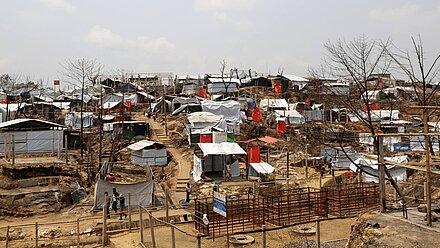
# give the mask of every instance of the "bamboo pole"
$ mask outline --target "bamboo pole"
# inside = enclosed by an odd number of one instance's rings
[[[171,229],[171,243],[172,241],[171,246],[172,248],[176,248],[175,232],[173,224],[174,224],[174,220],[171,220],[170,224],[171,223],[170,227]]]
[[[76,228],[77,238],[77,247],[80,248],[80,229],[79,218],[77,218]]]
[[[12,134],[12,163],[14,166],[15,162],[15,136],[16,135]]]
[[[35,247],[38,248],[38,237],[39,239],[38,234],[38,222],[36,222],[35,225]]]
[[[316,247],[319,248],[321,247],[320,242],[321,241],[320,238],[320,220],[317,220],[316,223],[316,234],[315,232],[316,236]]]
[[[266,248],[266,225],[262,225],[262,247],[265,248]]]
[[[431,209],[431,179],[430,154],[430,142],[428,134],[429,133],[428,126],[428,110],[425,108],[423,112],[424,130],[425,155],[426,167],[426,195],[427,217],[427,226],[432,226]]]
[[[144,238],[143,231],[144,227],[143,226],[143,222],[142,209],[140,203],[139,206],[139,216],[140,220],[139,218],[140,226],[140,239],[142,244],[144,244]]]
[[[385,185],[385,171],[384,156],[383,137],[379,136],[381,137],[378,137],[378,153],[379,173],[379,180],[380,200],[380,210],[383,214],[386,210],[386,204]]]
[[[102,238],[102,245],[104,248],[107,244],[107,214],[108,216],[107,209],[108,195],[105,195],[104,198],[104,202],[103,217],[103,221]]]
[[[6,234],[6,242],[5,247],[8,248],[9,246],[9,235],[10,227],[8,224]]]
[[[128,210],[129,226],[129,232],[131,232],[132,226],[132,222],[131,207],[131,192],[128,192]]]
[[[157,247],[156,244],[154,229],[154,220],[152,216],[152,213],[148,213],[149,217],[149,224],[151,236],[152,243],[152,247],[155,248]]]

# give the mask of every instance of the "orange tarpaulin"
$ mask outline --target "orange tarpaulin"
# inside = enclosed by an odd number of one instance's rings
[[[273,137],[267,136],[265,136],[260,138],[254,139],[253,139],[245,141],[246,142],[250,142],[258,140],[266,143],[275,143],[280,141],[282,141],[278,139]]]
[[[198,93],[199,97],[206,98],[207,96],[207,90],[204,88],[200,89],[199,89]]]

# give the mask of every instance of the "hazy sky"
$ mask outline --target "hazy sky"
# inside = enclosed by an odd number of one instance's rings
[[[48,81],[61,77],[62,65],[64,60],[78,58],[95,59],[104,64],[107,70],[121,69],[138,72],[171,72],[178,74],[219,73],[221,60],[226,60],[228,68],[234,67],[276,73],[280,68],[284,68],[284,73],[306,76],[308,67],[319,65],[323,56],[323,43],[341,38],[350,39],[363,35],[375,39],[386,39],[390,37],[399,46],[405,49],[410,48],[410,36],[421,34],[427,57],[440,53],[440,27],[440,1],[427,1],[371,0],[367,1],[345,0],[179,0],[119,0],[0,0],[0,73],[19,73],[30,76],[35,80],[42,78]]]

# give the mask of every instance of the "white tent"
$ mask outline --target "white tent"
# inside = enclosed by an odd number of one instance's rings
[[[286,100],[284,99],[262,99],[260,102],[259,106],[262,110],[266,111],[274,109],[281,110],[288,110],[289,106]]]
[[[360,169],[357,168],[360,167],[368,173],[362,173],[362,177],[364,182],[374,182],[378,183],[379,165],[378,161],[368,158],[362,157],[355,160],[350,165],[350,170],[356,172]],[[390,165],[386,165],[387,170],[389,171],[392,177],[398,181],[407,181],[407,176],[406,169],[398,166]],[[386,161],[390,161],[402,163],[406,163],[409,161],[407,156],[397,156],[395,157],[385,157],[384,160]]]
[[[201,104],[202,110],[205,112],[209,112],[218,115],[223,115],[226,120],[230,122],[240,122],[240,103],[237,101],[232,100],[224,101],[207,101],[209,100],[201,102]]]
[[[269,164],[264,162],[260,163],[250,163],[249,171],[249,175],[252,176],[257,176],[260,174],[269,174],[274,172],[275,170],[275,168]]]
[[[162,166],[167,165],[168,161],[167,160],[167,151],[164,145],[157,142],[145,140],[140,141],[135,143],[127,147],[127,148],[131,150],[131,158],[133,163],[142,166]]]
[[[71,128],[74,130],[80,130],[81,128],[81,112],[69,112],[71,113],[66,113],[65,118],[65,124],[66,126]],[[93,120],[93,112],[84,112],[82,113],[83,117],[82,119],[83,127],[83,128],[87,128],[92,126]]]
[[[246,152],[236,143],[227,142],[224,142],[220,143],[199,143],[198,145],[201,150],[202,150],[203,154],[203,156],[212,155],[229,155],[242,154],[246,154]]]
[[[276,118],[285,117],[286,119],[286,123],[289,124],[303,124],[305,123],[305,119],[298,111],[294,110],[275,110]]]

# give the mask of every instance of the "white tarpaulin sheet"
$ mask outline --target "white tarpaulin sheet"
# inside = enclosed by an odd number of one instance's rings
[[[298,111],[294,110],[275,110],[276,118],[285,117],[286,119],[286,124],[303,124],[305,123],[305,119]]]
[[[203,152],[203,156],[212,155],[225,155],[242,154],[246,154],[246,152],[236,143],[226,142],[222,142],[224,143],[198,143],[198,145],[202,151]]]
[[[375,176],[368,175],[367,173],[362,173],[363,181],[368,182],[374,182],[378,183],[378,179],[379,167],[378,161],[371,159],[362,157],[357,159],[352,163],[350,165],[350,170],[351,170],[357,173],[358,169],[356,165],[362,168],[367,172]],[[407,179],[406,169],[398,166],[390,165],[386,165],[387,170],[388,170],[393,178],[399,181],[406,181]],[[395,157],[385,157],[384,160],[386,161],[390,161],[402,163],[406,163],[409,161],[407,156],[397,156]]]
[[[260,163],[250,163],[250,168],[249,175],[254,176],[258,176],[258,174],[269,174],[274,172],[275,170],[276,169],[269,164],[264,162]]]
[[[125,204],[128,205],[128,191],[131,195],[131,207],[136,207],[140,204],[144,206],[151,205],[152,201],[152,196],[154,189],[154,181],[149,181],[131,184],[114,183],[98,179],[95,185],[94,204],[94,209],[102,209],[104,204],[104,193],[107,192],[111,198],[113,188],[116,188],[117,192],[125,197]]]
[[[265,111],[272,108],[277,109],[283,109],[288,110],[288,106],[289,108],[287,101],[284,99],[262,99],[259,104],[260,108],[264,110]]]
[[[227,133],[225,132],[215,132],[215,130],[212,134],[212,143],[218,143],[227,142]]]
[[[43,130],[41,131],[32,131],[10,132],[6,132],[0,133],[0,153],[4,153],[5,149],[4,145],[7,138],[11,139],[10,135],[14,134],[15,146],[15,153],[29,153],[52,152],[57,152],[58,148],[63,149],[63,130]]]
[[[410,139],[410,147],[411,151],[425,151],[424,136],[411,136]],[[439,151],[439,142],[438,138],[434,137],[430,137],[432,149],[435,151]]]
[[[132,151],[131,158],[133,163],[134,163],[141,166],[160,166],[167,165],[167,152],[166,148],[160,149],[156,149],[152,148],[154,149],[145,149],[137,151]]]
[[[201,158],[200,158],[195,155],[194,156],[194,162],[193,173],[192,173],[194,181],[197,182],[201,180],[202,172],[203,174],[202,162]]]
[[[70,127],[75,130],[80,130],[81,128],[81,113],[79,112],[69,112],[71,113],[66,113],[65,118],[65,125],[68,127]],[[83,127],[86,128],[91,127],[93,120],[93,112],[83,112]]]
[[[240,103],[237,101],[231,100],[227,100],[229,101],[223,101],[219,102],[215,101],[205,101],[201,102],[201,106],[203,111],[212,113],[216,115],[219,115],[224,116],[225,119],[230,122],[240,122]]]

